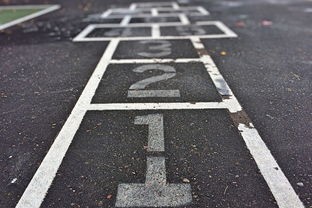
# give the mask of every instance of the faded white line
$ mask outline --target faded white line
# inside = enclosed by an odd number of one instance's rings
[[[118,40],[114,40],[109,43],[104,54],[93,73],[88,82],[77,102],[70,115],[61,130],[35,174],[26,189],[18,203],[16,208],[39,208],[56,174],[58,169],[61,164],[64,157],[85,114],[88,109],[87,107],[90,103],[93,96],[100,81],[119,42]]]
[[[37,17],[51,12],[56,10],[60,8],[60,5],[46,5],[44,6],[48,6],[47,8],[29,15],[22,17],[4,24],[0,25],[0,30],[2,30],[15,25]],[[14,9],[19,8],[19,9],[26,8],[33,8],[31,7],[40,8],[46,8],[42,6],[44,5],[38,5],[36,6],[9,6],[4,8],[10,8]]]
[[[304,206],[297,195],[286,177],[272,155],[255,128],[251,122],[248,127],[244,124],[239,124],[238,129],[257,165],[261,173],[269,187],[276,201],[280,208],[304,208]],[[232,113],[236,113],[241,111],[242,109],[238,101],[211,58],[207,53],[203,44],[199,38],[193,37],[191,40],[194,47],[199,51],[199,54],[203,61],[206,67],[208,72],[214,83],[220,95],[222,94],[223,102],[232,102],[232,105],[237,108],[238,111],[229,111]]]

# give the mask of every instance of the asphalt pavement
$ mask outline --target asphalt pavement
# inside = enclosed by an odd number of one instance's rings
[[[312,109],[312,54],[312,2],[308,0],[260,0],[223,1],[183,0],[152,6],[151,17],[146,11],[134,18],[124,18],[128,15],[117,8],[129,8],[134,1],[127,0],[27,1],[4,1],[0,5],[15,4],[59,4],[61,9],[0,31],[0,99],[1,103],[0,188],[0,207],[161,207],[249,207],[312,208],[312,123],[311,119]],[[92,24],[116,24],[105,27],[97,26],[77,39],[79,34]],[[141,7],[148,8],[149,4],[138,4],[134,11]],[[179,21],[192,27],[179,25]],[[206,21],[219,21],[210,25]],[[102,14],[112,8],[112,13]],[[181,10],[177,16],[173,10]]]

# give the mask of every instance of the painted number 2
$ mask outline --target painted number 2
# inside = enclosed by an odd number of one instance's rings
[[[164,81],[172,78],[176,76],[176,70],[172,66],[159,64],[150,64],[148,65],[144,65],[133,69],[133,72],[139,73],[143,73],[150,70],[156,70],[164,72],[162,75],[153,76],[137,82],[131,85],[128,91],[128,97],[136,98],[149,97],[180,97],[180,91],[178,90],[146,90],[145,88],[150,85],[157,82],[162,81]]]

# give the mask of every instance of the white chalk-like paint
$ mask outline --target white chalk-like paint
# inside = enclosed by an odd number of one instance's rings
[[[191,188],[190,184],[171,184],[167,183],[166,178],[165,157],[147,157],[147,165],[146,180],[144,184],[128,183],[118,185],[116,204],[114,205],[117,207],[174,207],[186,205],[192,202]]]
[[[268,185],[279,207],[280,208],[304,208],[304,206],[297,195],[286,177],[274,158],[270,151],[266,145],[263,141],[258,132],[252,125],[247,126],[244,124],[239,124],[238,129],[256,163],[261,173]]]
[[[27,5],[23,6],[1,6],[0,9],[22,9],[43,9],[39,11],[14,20],[4,24],[0,25],[0,30],[2,30],[10,27],[21,23],[37,17],[51,12],[56,10],[60,9],[60,5]]]
[[[93,73],[88,82],[67,120],[55,140],[41,164],[23,194],[16,207],[17,208],[39,208],[55,176],[58,169],[61,164],[64,157],[72,141],[76,132],[77,131],[86,112],[93,96],[100,81],[119,42],[118,40],[112,40],[109,44],[104,54]]]

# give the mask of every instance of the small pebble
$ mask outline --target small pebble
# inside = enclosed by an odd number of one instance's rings
[[[184,178],[183,181],[185,183],[190,183],[190,180],[186,178]]]
[[[301,187],[305,186],[304,185],[302,182],[298,182],[297,185]]]

